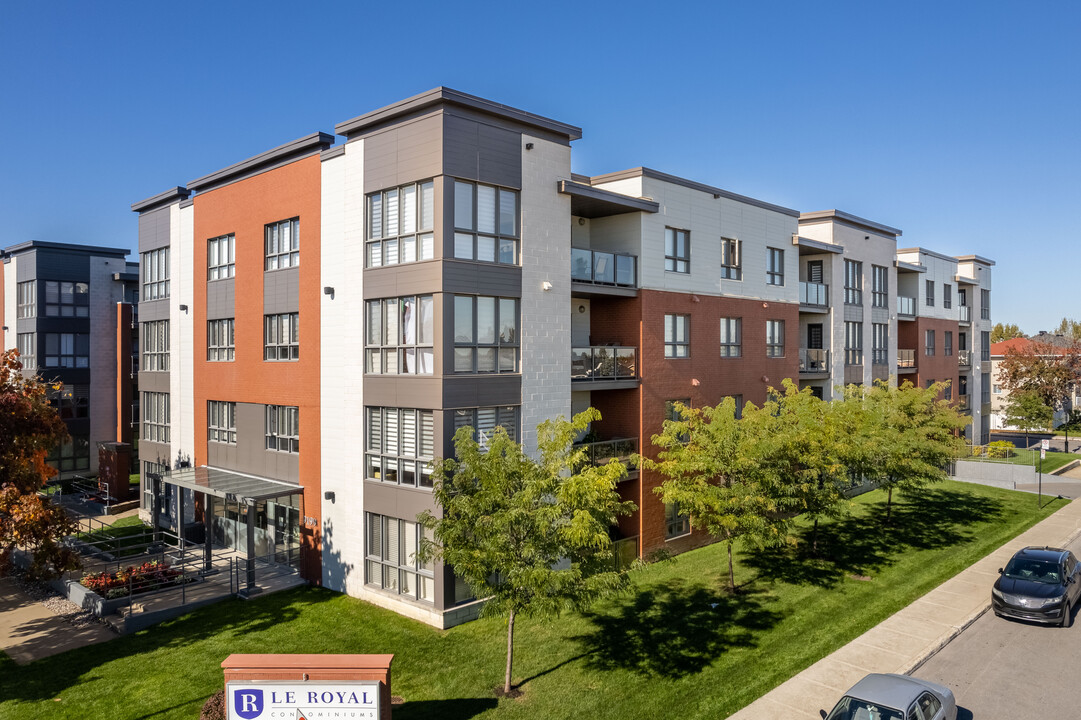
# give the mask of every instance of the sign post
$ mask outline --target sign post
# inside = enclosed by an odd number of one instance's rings
[[[1049,447],[1049,439],[1044,439],[1041,441],[1040,462],[1039,467],[1038,490],[1038,507],[1042,507],[1042,463],[1046,456],[1046,452]]]

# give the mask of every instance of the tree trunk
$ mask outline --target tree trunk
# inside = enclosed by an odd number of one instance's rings
[[[819,518],[816,517],[813,524],[812,543],[812,551],[813,555],[817,557],[818,552],[817,545],[817,535],[819,522]]]
[[[888,525],[890,521],[891,510],[892,496],[892,486],[888,489],[887,512],[885,523]]]
[[[513,638],[514,632],[515,612],[511,609],[508,620],[507,653],[505,675],[504,694],[509,694],[511,690],[512,664],[513,658]]]
[[[730,540],[727,544],[729,580],[729,585],[730,589],[734,594],[735,590],[734,573],[733,562],[732,543]]]

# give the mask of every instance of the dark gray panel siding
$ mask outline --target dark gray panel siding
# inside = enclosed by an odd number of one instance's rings
[[[299,455],[265,450],[265,405],[259,404],[237,402],[236,409],[237,444],[234,448],[218,453],[217,460],[232,463],[218,466],[226,469],[294,483],[299,483]],[[216,443],[208,443],[208,450]]]
[[[170,245],[170,205],[156,210],[140,214],[138,231],[139,235],[139,249],[140,253]]]
[[[485,407],[521,404],[521,375],[466,375],[445,377],[443,383],[443,407],[447,409]]]
[[[141,392],[155,392],[170,393],[170,372],[140,372],[138,389]]]
[[[239,471],[237,455],[238,455],[237,445],[207,441],[207,465],[218,468],[235,470]]]
[[[160,463],[172,468],[175,460],[171,455],[171,446],[168,444],[157,443],[146,440],[139,440],[139,460],[140,464],[139,471],[142,472],[142,462],[149,462]],[[141,433],[141,426],[138,431]]]
[[[364,405],[371,407],[399,407],[425,409],[438,409],[443,407],[443,381],[439,376],[427,377],[413,377],[368,375],[363,379]]]
[[[17,278],[19,282],[36,278],[40,280],[53,280],[79,282],[90,282],[90,255],[79,253],[52,251],[45,249],[38,249],[19,256]],[[115,264],[117,272],[123,272],[125,268],[124,260],[118,259],[109,261]],[[44,286],[39,284],[39,302],[44,302]],[[91,288],[92,294],[95,288]]]
[[[299,268],[294,267],[264,273],[264,314],[292,313],[299,311]]]
[[[20,254],[17,258],[16,273],[16,282],[24,282],[36,279],[38,278],[37,267],[37,250],[32,251]],[[44,301],[43,286],[40,282],[38,285],[38,301],[40,306]]]
[[[436,260],[371,269],[364,272],[363,293],[365,299],[371,299],[430,294],[438,292],[442,285],[443,263]]]
[[[437,113],[376,133],[364,139],[364,192],[369,193],[406,183],[434,177],[442,174],[443,145],[441,115]]]
[[[170,319],[170,309],[169,298],[150,301],[141,301],[138,306],[139,322]]]
[[[226,278],[228,279],[217,280],[207,283],[207,294],[206,307],[208,320],[235,318],[235,278]]]
[[[491,125],[447,110],[444,114],[444,172],[455,177],[520,189],[522,168],[521,132]]]
[[[449,293],[470,294],[509,297],[522,297],[522,269],[516,266],[494,265],[464,261],[446,260],[443,264],[443,291]]]

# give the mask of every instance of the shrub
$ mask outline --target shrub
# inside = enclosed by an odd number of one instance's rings
[[[206,701],[201,711],[200,720],[226,720],[225,701],[225,694],[224,690],[219,690]]]
[[[997,458],[1008,458],[1014,455],[1012,451],[1015,447],[1014,443],[1003,440],[988,443],[987,452],[988,457]]]
[[[133,594],[147,592],[183,582],[183,573],[171,568],[166,562],[150,561],[138,566],[130,566],[114,573],[104,572],[87,574],[80,580],[81,584],[103,597],[113,598],[127,596],[130,587]]]

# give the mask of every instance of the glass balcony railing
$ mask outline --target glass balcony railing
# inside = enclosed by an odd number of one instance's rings
[[[971,322],[971,308],[968,306],[959,306],[959,322]]]
[[[813,349],[801,348],[799,351],[799,372],[804,373],[820,373],[829,371],[829,350],[825,349]]]
[[[571,370],[572,380],[584,382],[608,380],[636,379],[636,362],[637,348],[616,346],[572,347]]]
[[[799,300],[801,304],[821,306],[828,306],[828,285],[820,283],[802,282],[799,283]]]
[[[916,316],[916,299],[911,297],[897,295],[897,312],[899,315]]]
[[[572,248],[571,267],[571,279],[575,281],[632,288],[637,287],[636,256],[609,252],[593,251],[585,249]]]
[[[969,399],[969,395],[962,395],[958,397],[957,405],[957,409],[962,411],[966,411],[970,408]]]
[[[898,349],[898,353],[897,368],[916,368],[915,353],[915,349]]]
[[[585,448],[586,452],[586,460],[590,465],[597,466],[604,465],[612,461],[622,462],[630,470],[636,470],[631,464],[632,456],[638,452],[638,438],[615,438],[610,440],[587,443],[575,443],[574,450]]]
[[[964,366],[966,367],[971,365],[971,350],[958,350],[958,360],[959,366]]]

